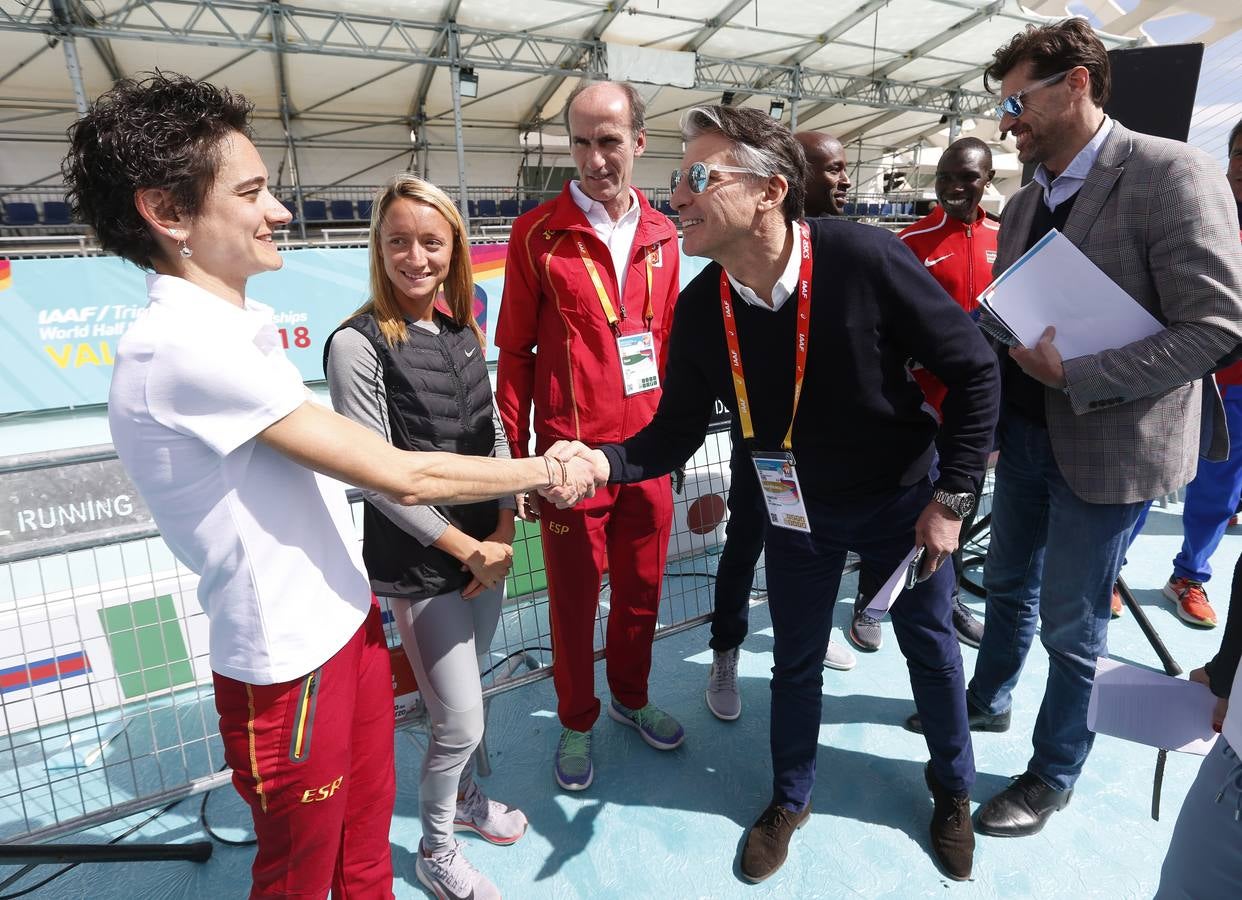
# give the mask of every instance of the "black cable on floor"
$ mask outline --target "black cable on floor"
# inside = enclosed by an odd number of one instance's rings
[[[257,842],[257,835],[255,838],[237,841],[222,837],[211,828],[206,816],[207,804],[212,792],[208,791],[204,794],[200,809],[200,822],[206,834],[212,839],[225,846],[239,847],[254,846]],[[227,764],[218,770],[222,771],[227,768]]]
[[[27,895],[45,886],[83,863],[70,863],[41,882],[15,893],[0,895],[0,900],[14,900]],[[182,798],[168,804],[115,838],[106,843],[110,844],[116,844],[155,820],[182,802],[187,798]]]

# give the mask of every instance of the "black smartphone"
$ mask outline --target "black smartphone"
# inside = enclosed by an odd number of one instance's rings
[[[923,580],[920,576],[920,568],[926,553],[926,546],[920,546],[916,550],[913,558],[907,569],[905,581],[905,590],[913,589],[919,581]]]

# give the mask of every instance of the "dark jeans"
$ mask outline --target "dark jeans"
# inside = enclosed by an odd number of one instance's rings
[[[715,585],[714,608],[709,645],[714,651],[728,651],[740,646],[747,634],[749,602],[757,561],[763,550],[767,513],[750,456],[742,441],[735,441],[730,462],[731,478],[727,501],[729,514],[725,530],[725,543],[718,562]]]
[[[1004,411],[999,424],[1000,448],[993,501],[990,543],[983,577],[987,595],[985,629],[968,692],[976,707],[996,715],[1011,708],[1013,692],[1037,630],[1050,659],[1047,683],[1033,734],[1033,755],[1027,768],[1057,790],[1073,787],[1092,746],[1094,735],[1087,727],[1087,711],[1097,658],[1105,654],[1112,588],[1143,503],[1093,504],[1079,499],[1065,481],[1055,460],[1047,429]]]
[[[914,525],[931,498],[929,480],[863,499],[831,504],[807,499],[811,535],[775,527],[766,528],[769,609],[775,636],[770,737],[774,776],[774,801],[799,810],[812,795],[822,709],[822,662],[847,549],[855,549],[869,569],[891,573],[914,545]],[[950,567],[942,566],[931,578],[899,596],[890,613],[895,636],[908,665],[915,703],[922,718],[933,774],[950,791],[969,791],[976,774],[967,719],[962,661],[952,621],[953,576]]]

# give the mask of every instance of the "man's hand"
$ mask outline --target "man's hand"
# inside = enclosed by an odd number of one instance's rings
[[[1010,348],[1009,355],[1025,373],[1045,385],[1057,389],[1062,389],[1067,385],[1061,355],[1053,344],[1056,329],[1049,325],[1042,334],[1034,348],[1018,347]]]
[[[545,455],[568,462],[572,458],[580,458],[590,463],[594,471],[595,481],[597,487],[607,484],[610,474],[610,465],[607,458],[601,450],[589,448],[579,441],[562,441],[557,442],[549,448]]]
[[[563,459],[550,451],[545,455],[554,460],[554,471],[564,469],[565,483],[541,489],[539,492],[542,497],[556,504],[558,508],[567,508],[576,505],[581,499],[593,496],[598,482],[595,465],[587,461],[584,457],[566,453],[567,458]]]
[[[540,517],[539,496],[537,492],[532,491],[515,495],[517,517],[524,521],[533,522],[538,521]]]
[[[1212,714],[1212,727],[1215,732],[1220,733],[1228,709],[1229,699],[1217,697]],[[1210,690],[1210,679],[1204,666],[1191,671],[1189,675],[1189,680],[1202,684]]]
[[[495,533],[479,543],[478,549],[465,560],[463,569],[471,572],[473,576],[472,581],[461,591],[463,599],[471,599],[485,589],[492,588],[505,578],[512,564],[512,532],[507,540],[497,539]]]
[[[924,546],[926,551],[919,579],[928,577],[934,573],[945,560],[949,558],[958,545],[958,539],[961,528],[961,520],[941,503],[933,501],[924,509],[916,524],[915,535],[915,546]]]

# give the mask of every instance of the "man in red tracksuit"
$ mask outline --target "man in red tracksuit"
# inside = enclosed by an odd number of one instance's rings
[[[594,444],[626,440],[649,422],[659,401],[666,343],[679,286],[679,256],[676,227],[630,186],[635,158],[646,148],[643,100],[629,85],[592,82],[573,92],[566,106],[566,122],[580,179],[567,184],[560,195],[517,219],[511,232],[496,340],[499,351],[497,402],[514,458],[530,455],[531,406],[534,410],[535,453],[564,438]],[[555,761],[555,779],[565,790],[583,790],[592,782],[591,729],[600,712],[593,681],[595,623],[602,573],[607,567],[611,588],[606,640],[607,676],[612,697],[607,713],[618,722],[637,729],[646,742],[657,749],[673,749],[685,738],[680,723],[648,701],[647,683],[673,508],[668,476],[632,485],[607,485],[572,509],[543,508],[541,529],[548,583],[555,687],[562,730]]]
[[[978,296],[992,280],[992,267],[996,258],[999,223],[987,218],[980,204],[984,191],[994,176],[991,153],[985,142],[968,137],[957,140],[944,151],[937,166],[934,188],[940,205],[928,215],[901,231],[898,236],[915,254],[934,277],[968,314],[978,307]],[[984,626],[956,596],[953,619],[960,641],[978,648]],[[912,374],[923,389],[928,402],[938,414],[947,390],[941,382],[923,368],[916,366]],[[960,582],[961,572],[961,549],[954,554],[954,566]],[[963,539],[973,523],[972,515],[963,524]]]

